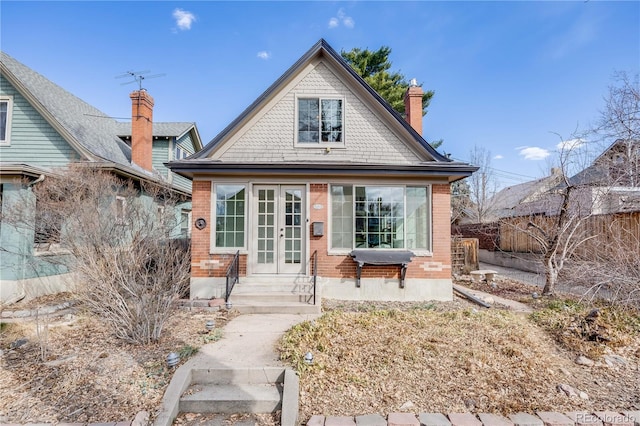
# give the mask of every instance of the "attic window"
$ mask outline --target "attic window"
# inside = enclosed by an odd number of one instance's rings
[[[175,159],[178,160],[186,158],[189,154],[184,148],[179,145],[176,145],[175,148]]]
[[[334,98],[298,98],[297,103],[297,144],[304,146],[314,146],[311,144],[343,144],[343,121],[344,117],[343,108],[343,100]]]

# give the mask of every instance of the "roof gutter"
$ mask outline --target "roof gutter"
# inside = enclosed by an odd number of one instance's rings
[[[263,176],[293,176],[297,177],[308,176],[363,177],[419,177],[423,178],[430,177],[447,178],[449,182],[454,182],[469,176],[479,168],[462,163],[425,163],[417,165],[358,164],[348,163],[341,164],[303,163],[291,163],[287,164],[275,163],[250,164],[244,163],[224,163],[220,162],[187,160],[189,161],[173,161],[164,164],[173,171],[182,176],[192,179],[195,175],[238,176],[254,175]]]

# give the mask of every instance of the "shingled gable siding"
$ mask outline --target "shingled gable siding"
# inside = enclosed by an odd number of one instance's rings
[[[360,162],[383,164],[409,164],[421,161],[373,112],[350,91],[328,67],[321,63],[305,76],[277,102],[265,109],[263,114],[243,132],[238,137],[228,149],[220,155],[220,160],[232,162],[255,162],[338,161],[350,161],[355,158]],[[311,144],[317,148],[294,147],[296,127],[294,115],[296,108],[296,96],[337,96],[343,98],[345,102],[344,128],[345,138],[344,148],[332,149],[330,153],[326,153],[323,146]]]

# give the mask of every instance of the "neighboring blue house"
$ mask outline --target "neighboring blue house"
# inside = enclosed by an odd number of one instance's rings
[[[152,122],[153,98],[143,89],[131,93],[132,122],[119,122],[60,87],[5,53],[0,51],[0,204],[4,212],[10,211],[10,205],[31,195],[31,187],[58,169],[74,163],[89,163],[122,177],[144,182],[161,182],[170,185],[176,192],[185,196],[188,201],[181,204],[176,212],[178,223],[176,234],[188,234],[190,229],[191,193],[191,181],[170,171],[162,163],[184,158],[203,148],[196,124],[182,122],[156,123]],[[56,262],[48,262],[56,253],[38,249],[34,229],[18,229],[6,220],[0,223],[0,304],[63,290],[67,268]]]

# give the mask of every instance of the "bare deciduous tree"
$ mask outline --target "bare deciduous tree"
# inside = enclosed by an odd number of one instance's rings
[[[497,182],[491,166],[491,152],[483,147],[474,146],[470,153],[470,163],[480,169],[466,179],[469,188],[472,205],[472,210],[476,215],[475,219],[478,223],[482,223],[486,221],[493,208],[491,204],[491,200],[497,191]]]
[[[638,236],[634,234],[620,235],[611,232],[608,236],[609,243],[590,250],[579,250],[587,241],[601,237],[599,233],[584,225],[594,214],[613,213],[620,210],[623,199],[633,208],[633,198],[637,196],[640,189],[640,99],[637,74],[633,80],[625,73],[618,73],[614,76],[617,85],[611,86],[597,127],[589,133],[595,139],[602,136],[613,151],[608,153],[611,158],[600,155],[589,168],[584,168],[583,136],[564,141],[559,144],[558,164],[562,174],[562,182],[538,200],[518,207],[519,220],[505,220],[537,243],[535,251],[541,255],[546,277],[543,294],[553,294],[560,274],[568,263],[567,275],[571,280],[590,286],[590,291],[603,288],[609,289],[609,296],[634,295],[630,300],[637,300],[640,287],[638,276]],[[583,171],[569,178],[570,172],[577,168]]]

